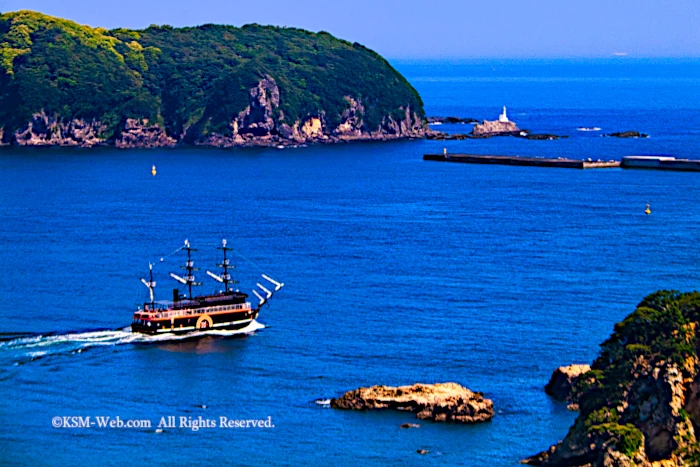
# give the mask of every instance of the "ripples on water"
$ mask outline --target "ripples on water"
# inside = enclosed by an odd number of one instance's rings
[[[610,170],[585,171],[431,163],[422,161],[422,153],[448,151],[614,159],[629,153],[668,153],[693,157],[700,144],[699,66],[617,68],[587,63],[539,68],[533,63],[497,63],[492,65],[398,64],[423,95],[429,114],[495,119],[504,103],[523,128],[573,135],[565,141],[530,141],[511,138],[468,141],[425,141],[309,147],[302,150],[22,151],[0,149],[0,262],[3,266],[0,297],[3,331],[0,341],[0,396],[7,402],[0,411],[0,455],[10,464],[50,464],[157,465],[238,463],[243,464],[402,465],[435,461],[459,465],[511,465],[563,438],[576,415],[548,399],[542,389],[553,369],[562,364],[591,361],[616,322],[632,311],[643,296],[660,288],[695,290],[700,277],[700,187],[697,174]],[[250,291],[262,271],[287,284],[257,318],[266,327],[242,339],[146,337],[131,334],[122,327],[147,292],[138,280],[155,260],[159,296],[170,296],[167,272],[176,272],[178,261],[158,262],[187,238],[199,249],[195,261],[204,269],[217,262],[215,246],[224,237],[253,264],[236,258],[241,291]],[[412,414],[339,412],[319,403],[361,385],[456,381],[493,399],[498,413],[492,422],[473,426],[423,424],[420,430],[400,430],[400,424],[412,421]],[[274,430],[127,431],[63,430],[51,428],[52,416],[103,415],[157,419],[162,416],[274,418]],[[617,140],[575,130],[597,125],[607,132],[632,129],[652,133],[649,140]],[[680,132],[673,120],[681,113],[686,123]],[[442,125],[446,131],[462,131],[469,126]],[[644,215],[645,203],[652,203],[652,216]],[[416,449],[428,449],[432,454],[418,457]]]
[[[254,321],[243,329],[237,330],[217,330],[202,332],[198,331],[177,335],[172,334],[150,335],[132,332],[130,327],[113,330],[98,330],[70,333],[42,334],[16,333],[0,334],[0,366],[7,364],[7,360],[15,360],[15,365],[49,356],[68,353],[73,353],[77,354],[96,346],[139,345],[157,344],[164,348],[166,344],[178,343],[184,341],[195,341],[204,338],[225,338],[250,334],[266,327],[257,321]],[[177,344],[173,349],[186,349],[187,347]]]

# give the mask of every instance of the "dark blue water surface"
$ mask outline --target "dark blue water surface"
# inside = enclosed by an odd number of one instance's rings
[[[591,361],[616,322],[632,311],[643,296],[661,288],[693,290],[700,280],[700,186],[698,174],[611,170],[574,170],[450,164],[422,161],[423,153],[448,151],[615,159],[629,153],[665,153],[696,158],[700,142],[700,63],[691,61],[399,62],[395,65],[422,94],[428,114],[495,118],[504,104],[520,127],[572,135],[564,141],[530,141],[511,138],[468,141],[421,141],[317,146],[294,150],[0,150],[0,308],[3,337],[0,347],[0,463],[15,465],[369,465],[511,465],[563,438],[576,415],[548,398],[542,390],[555,366]],[[147,290],[138,282],[154,260],[160,298],[170,296],[169,271],[177,272],[180,255],[167,256],[187,238],[199,249],[195,260],[204,268],[216,262],[216,245],[224,236],[246,258],[236,257],[242,290],[250,290],[262,271],[287,284],[258,320],[267,327],[247,337],[145,342],[122,330]],[[401,430],[412,414],[339,412],[313,402],[364,385],[455,381],[492,398],[497,412],[491,423],[470,426],[424,423],[418,430]],[[272,418],[274,429],[170,429],[155,434],[157,422],[163,417]],[[152,429],[53,428],[52,417],[68,415],[152,420]],[[650,139],[620,140],[575,131],[578,126],[599,126],[605,131],[638,130],[652,134]],[[445,126],[448,131],[469,131],[469,126]],[[644,215],[646,202],[652,204],[652,216]]]

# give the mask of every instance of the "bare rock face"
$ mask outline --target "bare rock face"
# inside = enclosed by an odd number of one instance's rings
[[[700,466],[700,444],[696,432],[700,426],[700,292],[682,293],[676,291],[662,290],[646,296],[633,312],[615,326],[613,334],[601,345],[601,353],[592,365],[592,370],[579,376],[574,388],[579,397],[580,414],[564,439],[548,450],[522,461],[533,465],[598,467],[611,465],[669,467]]]
[[[416,413],[417,418],[422,419],[445,422],[472,423],[487,421],[493,417],[493,402],[483,397],[482,393],[476,393],[456,383],[442,383],[438,384],[415,384],[411,386],[392,387],[388,386],[374,386],[367,388],[361,388],[345,393],[342,397],[331,399],[331,407],[339,409],[366,410],[391,409],[411,411]]]
[[[189,126],[179,135],[169,136],[164,129],[144,119],[127,119],[123,128],[110,138],[118,148],[146,148],[171,147],[181,142],[192,143],[196,145],[226,148],[257,146],[267,147],[297,145],[308,143],[330,143],[360,140],[383,140],[407,138],[423,138],[430,131],[424,121],[408,106],[402,110],[404,115],[398,121],[391,116],[385,116],[377,128],[368,128],[364,118],[365,109],[360,99],[345,95],[347,106],[341,116],[341,122],[334,128],[329,124],[325,111],[321,109],[316,113],[294,122],[287,121],[280,107],[280,90],[273,77],[266,75],[254,86],[248,90],[249,105],[236,115],[232,115],[229,127],[221,133],[214,132],[203,135],[198,134],[202,126],[194,124]],[[13,135],[13,141],[22,146],[77,146],[88,147],[109,142],[102,136],[106,128],[98,122],[89,122],[77,119],[66,123],[57,121],[43,112],[34,115],[31,121]],[[0,142],[3,134],[0,129]]]
[[[574,385],[578,379],[582,374],[587,373],[591,369],[590,365],[580,364],[575,365],[561,366],[555,370],[549,382],[545,387],[545,392],[557,400],[577,403],[572,393]]]
[[[129,118],[126,122],[123,130],[115,142],[116,147],[121,148],[147,148],[172,147],[176,145],[177,141],[167,135],[165,131],[157,125],[150,125],[148,119],[133,119]]]
[[[301,132],[305,140],[309,141],[317,139],[323,139],[324,135],[324,127],[321,116],[311,116],[306,119],[301,127]]]
[[[274,79],[268,75],[262,79],[257,85],[249,90],[250,103],[248,107],[239,114],[237,120],[237,133],[242,135],[261,136],[268,136],[272,134],[275,129],[275,124],[274,115],[280,103],[280,96],[279,89]]]
[[[249,91],[249,104],[247,108],[234,117],[230,125],[230,134],[224,135],[213,133],[198,139],[195,144],[208,146],[223,147],[296,145],[308,143],[328,143],[364,140],[381,140],[405,138],[424,138],[429,130],[422,119],[408,107],[404,111],[404,118],[396,122],[392,117],[385,117],[379,127],[373,130],[368,128],[364,120],[365,109],[361,101],[350,96],[345,96],[347,107],[341,116],[341,122],[334,128],[329,126],[324,111],[306,117],[293,123],[285,121],[283,113],[279,108],[280,102],[280,91],[274,79],[268,75]]]
[[[348,104],[348,108],[343,112],[342,121],[334,131],[334,134],[341,138],[358,138],[362,137],[364,133],[363,128],[363,120],[364,108],[361,102],[349,96],[345,96],[345,99]]]
[[[106,140],[99,135],[106,129],[97,121],[88,121],[81,119],[74,119],[66,122],[60,121],[54,116],[49,116],[43,111],[35,114],[28,123],[14,133],[13,138],[16,143],[21,146],[72,146],[91,147],[104,144]],[[0,142],[3,136],[0,132]]]
[[[585,414],[585,419],[580,416],[565,439],[547,451],[523,460],[526,464],[552,466],[651,466],[653,462],[661,462],[666,467],[689,465],[676,455],[682,447],[678,443],[696,439],[693,420],[697,420],[699,377],[690,382],[682,374],[695,373],[694,362],[689,360],[683,369],[671,363],[653,367],[641,358],[634,363],[632,384],[625,388],[621,397],[622,401],[602,414],[598,412]],[[584,393],[580,396],[584,405],[588,396]],[[583,369],[578,368],[567,373],[574,374]],[[561,368],[554,372],[553,381]]]
[[[293,140],[297,137],[298,129],[291,127],[287,124],[277,124],[277,120],[281,120],[282,114],[279,109],[280,99],[280,92],[275,80],[267,74],[254,86],[248,90],[249,105],[237,115],[234,116],[230,124],[230,133],[224,135],[216,133],[211,133],[194,141],[196,145],[220,147],[271,146],[279,144],[280,136]]]
[[[694,435],[694,430],[690,420],[680,415],[685,403],[685,393],[682,373],[676,365],[671,364],[663,367],[657,367],[640,374],[631,387],[627,396],[627,409],[621,418],[623,422],[632,422],[644,434],[646,453],[649,459],[653,461],[669,458],[678,447],[678,441],[690,433]]]
[[[483,137],[518,134],[521,131],[514,122],[509,121],[505,122],[484,120],[482,124],[475,124],[471,134],[476,137]]]

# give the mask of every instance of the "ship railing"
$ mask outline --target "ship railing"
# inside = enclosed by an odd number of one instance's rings
[[[164,311],[156,313],[156,318],[172,318],[185,316],[198,315],[205,313],[211,313],[227,311],[233,311],[251,309],[251,305],[249,301],[242,304],[228,305],[206,307],[206,311],[203,309],[190,309],[171,311]]]
[[[152,305],[149,303],[145,304],[142,310],[139,311],[144,311],[148,313],[156,312],[160,311],[164,311],[168,309],[167,305],[160,305],[158,304]]]

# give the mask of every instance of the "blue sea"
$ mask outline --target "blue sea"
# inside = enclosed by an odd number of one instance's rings
[[[700,181],[698,174],[613,169],[584,171],[543,168],[451,164],[422,161],[423,153],[442,151],[615,160],[629,154],[666,154],[700,159],[700,60],[613,60],[499,60],[391,62],[419,90],[429,115],[496,119],[503,105],[521,129],[570,135],[569,139],[538,141],[510,138],[458,141],[411,141],[318,146],[297,149],[37,150],[0,149],[0,464],[33,466],[74,465],[417,465],[512,466],[563,438],[577,415],[545,395],[543,388],[556,366],[592,361],[612,328],[648,294],[660,289],[695,290],[700,282]],[[139,281],[153,261],[159,298],[168,299],[183,256],[175,252],[186,238],[197,248],[195,263],[204,269],[214,267],[222,237],[234,248],[240,290],[251,291],[263,272],[286,285],[259,314],[259,331],[182,340],[145,339],[127,332],[133,311],[149,292]],[[402,430],[400,424],[415,421],[409,412],[339,412],[317,402],[365,385],[457,382],[494,400],[496,414],[491,422],[468,426],[422,422],[420,429]],[[156,428],[163,416],[178,420],[264,419],[274,428]],[[100,417],[151,421],[151,428],[54,428],[54,417]],[[601,138],[600,133],[635,130],[650,134],[648,139]],[[468,133],[470,125],[443,125],[435,129]],[[579,132],[576,127],[600,127],[602,132]],[[201,292],[213,292],[214,284],[206,280]]]

